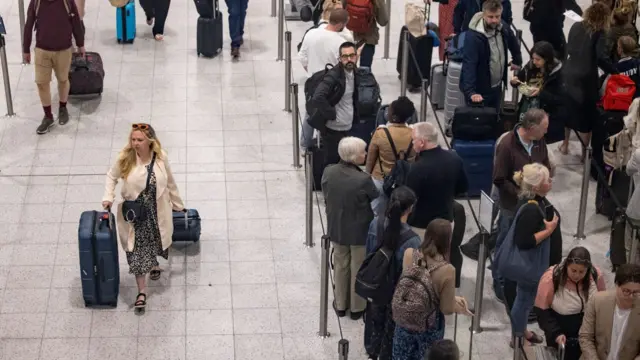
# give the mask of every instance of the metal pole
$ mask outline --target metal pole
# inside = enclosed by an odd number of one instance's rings
[[[285,72],[284,76],[285,82],[285,94],[290,93],[291,80],[292,64],[291,55],[292,57],[291,50],[292,52],[291,45],[291,32],[287,30],[284,34],[285,42]],[[291,112],[291,96],[285,96],[285,111]]]
[[[478,256],[477,267],[477,272],[474,302],[474,314],[471,331],[476,334],[480,334],[483,330],[480,323],[482,314],[483,293],[486,263],[486,245],[489,235],[486,231],[482,230],[481,235],[481,239]]]
[[[282,61],[283,59],[284,43],[283,45],[284,24],[285,20],[284,15],[284,0],[278,0],[279,5],[278,14],[278,50],[277,61]]]
[[[514,347],[513,360],[520,360],[523,358],[522,354],[524,347],[524,340],[522,336],[516,336],[514,339]]]
[[[330,241],[329,236],[323,234],[322,241],[321,266],[321,283],[320,306],[319,329],[318,336],[324,338],[331,336],[327,330],[328,312],[328,298],[329,276],[329,271]]]
[[[408,31],[405,30],[403,34],[402,45],[402,52],[401,75],[401,96],[406,96],[407,90],[407,79],[409,60],[409,36]]]
[[[5,37],[2,35],[0,35],[0,60],[2,68],[2,72],[4,83],[7,111],[7,116],[16,116],[13,108],[12,96],[8,65],[7,61]]]
[[[271,0],[271,12],[270,16],[272,17],[276,17],[276,9],[277,7],[276,0]]]
[[[290,96],[292,103],[292,117],[293,155],[293,168],[301,168],[300,159],[299,129],[298,122],[299,116],[298,93],[298,83],[294,83],[290,85]]]
[[[517,87],[511,87],[512,92],[511,95],[511,103],[517,105],[518,103],[519,94],[518,89]],[[522,30],[518,29],[516,31],[516,35],[518,43],[518,47],[520,48],[522,43]]]
[[[427,120],[428,95],[428,92],[429,80],[425,79],[422,79],[421,97],[420,102],[421,104],[419,121],[422,122],[426,122]]]
[[[638,239],[637,237],[638,231],[634,224],[631,233],[631,245],[628,258],[627,263],[631,264],[635,263],[637,255],[638,247]]]
[[[590,174],[591,161],[592,155],[592,149],[590,145],[586,149],[585,159],[584,160],[583,175],[581,192],[580,203],[578,218],[577,232],[574,236],[574,240],[584,240],[586,237],[584,233],[585,224],[586,218],[586,212],[589,188]]]
[[[341,339],[338,344],[339,358],[339,360],[348,360],[349,344],[348,340],[344,339]]]
[[[454,330],[453,341],[456,342],[457,342],[457,337],[458,319],[458,312],[454,313]]]
[[[306,204],[305,202],[306,208],[305,214],[306,218],[305,241],[305,246],[309,248],[316,246],[313,241],[313,195],[314,187],[313,164],[313,154],[311,151],[307,150],[305,154],[305,166],[306,174],[305,172],[306,188]]]
[[[24,0],[20,0],[18,1],[19,13],[19,18],[20,32],[21,44],[19,45],[23,46],[24,42],[24,38],[25,18],[25,7]],[[21,54],[21,62],[24,66],[26,63],[24,60],[23,54]]]
[[[390,59],[389,53],[390,47],[390,28],[391,20],[390,22],[391,6],[391,0],[387,0],[386,3],[386,9],[388,16],[389,19],[386,26],[385,25],[384,40],[384,52],[383,59],[387,60]]]

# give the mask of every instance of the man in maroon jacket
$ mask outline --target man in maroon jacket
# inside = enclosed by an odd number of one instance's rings
[[[37,134],[46,134],[54,124],[50,84],[54,72],[58,82],[59,102],[58,121],[61,126],[69,122],[69,114],[66,106],[70,87],[68,74],[70,69],[73,51],[72,40],[73,35],[79,52],[84,55],[84,30],[77,6],[73,0],[31,0],[27,12],[27,17],[24,30],[23,55],[25,63],[31,63],[31,50],[32,34],[35,26],[36,33],[35,56],[35,81],[37,85],[40,98],[45,114],[41,124],[37,129]]]

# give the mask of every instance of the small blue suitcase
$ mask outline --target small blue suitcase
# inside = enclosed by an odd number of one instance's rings
[[[129,2],[124,7],[120,7],[116,9],[116,17],[117,39],[118,43],[123,44],[132,44],[136,36],[136,27],[135,4],[134,0]]]
[[[452,142],[452,149],[462,158],[469,185],[468,192],[468,197],[479,197],[481,190],[490,195],[492,186],[493,166],[494,158],[495,140],[477,141],[467,141],[454,139]]]
[[[173,212],[173,233],[172,240],[176,242],[198,242],[201,234],[201,219],[197,210],[195,209],[187,209],[187,212]]]
[[[81,214],[78,233],[79,241],[80,274],[84,301],[86,307],[116,307],[120,281],[117,236],[114,216],[109,212],[86,211]]]

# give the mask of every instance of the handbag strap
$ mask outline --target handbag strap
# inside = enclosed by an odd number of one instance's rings
[[[148,172],[147,177],[145,188],[145,190],[149,187],[151,176],[153,169],[156,157],[156,153],[154,151],[150,165],[147,171]]]

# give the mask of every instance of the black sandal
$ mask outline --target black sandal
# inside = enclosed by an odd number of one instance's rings
[[[135,303],[134,304],[134,308],[139,309],[144,309],[146,306],[146,297],[147,297],[145,293],[139,293],[136,298],[137,299]],[[143,299],[139,299],[137,298],[143,297]]]
[[[163,270],[159,270],[155,269],[157,270],[151,270],[150,273],[150,279],[155,281],[160,279],[162,271]]]

